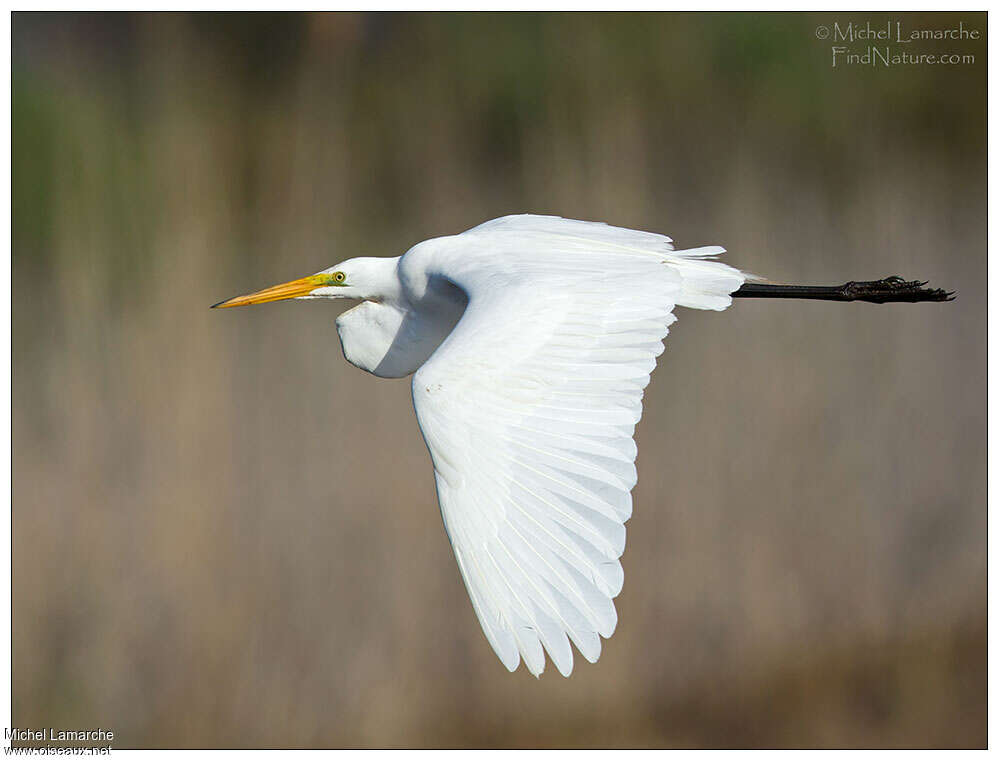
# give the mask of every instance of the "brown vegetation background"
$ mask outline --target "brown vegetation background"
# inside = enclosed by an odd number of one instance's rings
[[[984,746],[986,742],[986,42],[910,43],[908,51],[972,53],[973,65],[831,66],[831,40],[816,39],[817,25],[900,22],[903,28],[986,28],[985,14],[805,15],[45,15],[15,14],[13,40],[13,470],[13,720],[16,727],[111,728],[119,747]],[[319,270],[354,255],[397,255],[417,241],[525,210],[666,232],[683,245],[725,244],[731,263],[782,282],[831,283],[899,274],[957,290],[959,300],[942,306],[742,301],[723,314],[682,311],[647,393],[617,630],[596,666],[580,661],[572,679],[505,672],[480,632],[441,526],[428,456],[412,413],[408,381],[376,380],[343,361],[332,321],[342,306],[307,301],[212,313],[214,301]]]

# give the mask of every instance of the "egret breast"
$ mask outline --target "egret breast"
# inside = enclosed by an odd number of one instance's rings
[[[451,331],[464,309],[419,311],[388,304],[366,301],[340,315],[336,320],[336,324],[344,355],[348,362],[379,377],[400,378],[414,373],[429,357]]]

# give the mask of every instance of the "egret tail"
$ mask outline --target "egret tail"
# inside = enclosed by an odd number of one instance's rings
[[[925,288],[927,281],[906,281],[897,275],[874,281],[851,281],[839,286],[819,286],[781,285],[761,283],[747,283],[731,294],[733,298],[782,298],[824,300],[845,302],[858,301],[877,303],[908,302],[908,303],[949,301],[954,299],[954,292],[936,288]]]

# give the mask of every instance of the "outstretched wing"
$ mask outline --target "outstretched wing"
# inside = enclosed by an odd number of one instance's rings
[[[641,398],[678,304],[723,310],[745,278],[735,269],[704,258],[723,251],[716,247],[676,253],[665,236],[558,218],[525,216],[491,221],[441,244],[436,273],[464,290],[470,302],[458,325],[413,378],[413,397],[419,423],[432,456],[442,516],[473,606],[490,644],[506,667],[515,671],[522,657],[532,675],[544,671],[544,649],[563,676],[571,673],[573,661],[570,639],[588,661],[598,660],[602,637],[610,637],[618,621],[613,599],[621,591],[625,526],[632,510],[631,491],[636,482],[634,428],[642,414]]]

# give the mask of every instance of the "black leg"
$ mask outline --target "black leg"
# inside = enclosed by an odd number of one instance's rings
[[[906,281],[896,275],[879,280],[873,281],[851,281],[839,286],[815,286],[777,285],[753,283],[744,285],[731,296],[741,298],[786,298],[823,300],[847,302],[854,301],[863,301],[874,303],[907,302],[938,302],[954,300],[954,292],[948,292],[942,289],[924,288],[926,281]]]

